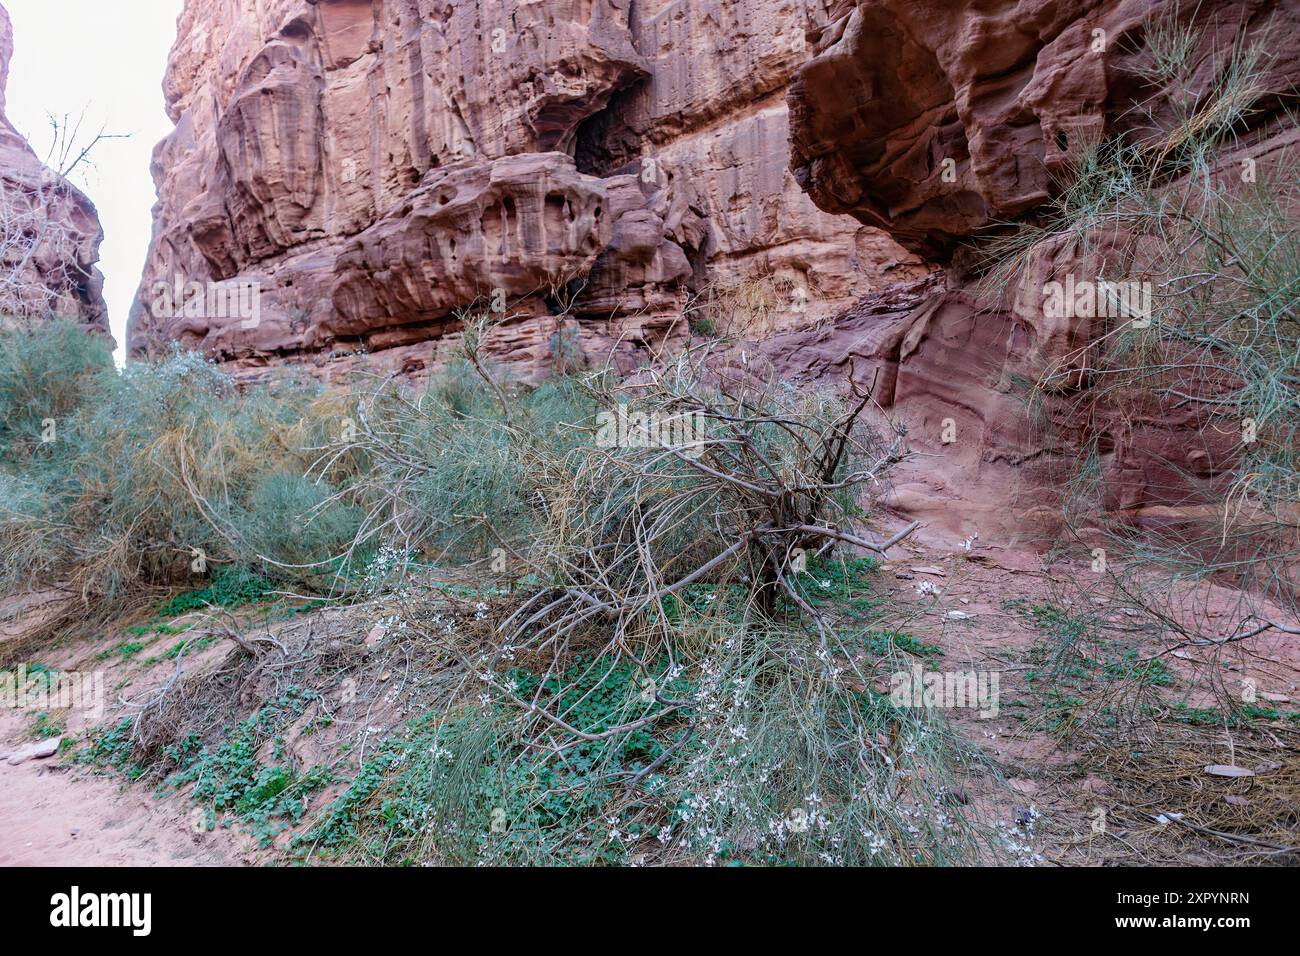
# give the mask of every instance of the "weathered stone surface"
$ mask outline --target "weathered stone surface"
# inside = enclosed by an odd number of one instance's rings
[[[1001,222],[1026,219],[1070,178],[1069,156],[1089,137],[1121,135],[1138,142],[1162,128],[1170,92],[1138,82],[1150,19],[1180,8],[1144,0],[1062,3],[1049,0],[845,0],[790,87],[792,162],[797,179],[819,206],[886,229],[899,243],[946,267],[944,277],[886,288],[817,330],[798,330],[767,342],[765,352],[778,372],[805,381],[842,381],[851,367],[862,388],[875,381],[878,401],[907,431],[915,457],[895,474],[896,506],[941,535],[958,539],[979,532],[983,541],[1049,537],[1062,489],[1084,447],[1098,446],[1102,506],[1137,523],[1171,515],[1206,497],[1214,477],[1241,447],[1232,436],[1206,431],[1189,403],[1140,392],[1091,403],[1091,344],[1110,329],[1107,320],[1054,316],[1043,307],[1045,285],[1068,277],[1133,276],[1142,269],[1140,248],[1120,234],[1099,239],[1086,259],[1063,237],[1039,243],[1010,286],[995,293],[978,285],[957,245]],[[1270,56],[1265,89],[1291,89],[1300,71],[1300,3],[1228,0],[1195,5],[1201,29],[1188,96],[1201,96],[1239,38],[1262,41]],[[1290,135],[1269,125],[1278,101],[1263,97],[1237,134],[1260,166],[1283,160]],[[1056,371],[1051,389],[1033,391],[1048,370]],[[1135,106],[1140,99],[1154,113],[1147,127]]]
[[[187,0],[164,88],[177,130],[155,151],[156,233],[130,334],[133,352],[148,353],[176,340],[207,351],[244,376],[292,362],[330,379],[364,362],[375,370],[419,377],[459,347],[461,309],[483,309],[498,289],[509,298],[506,318],[486,340],[489,353],[535,381],[577,352],[628,369],[653,351],[685,341],[693,306],[710,294],[734,304],[731,331],[762,340],[772,369],[799,380],[841,383],[849,367],[907,427],[920,457],[896,476],[900,506],[956,535],[1022,532],[1055,501],[1053,485],[1089,429],[1105,429],[1107,504],[1134,514],[1184,493],[1171,469],[1207,476],[1227,451],[1183,442],[1178,409],[1135,407],[1113,421],[1076,422],[1071,397],[1090,386],[1080,348],[1099,330],[1085,323],[1049,319],[1040,306],[1043,283],[1083,267],[1068,248],[1044,248],[1006,301],[986,301],[969,281],[960,243],[1005,220],[1028,220],[1069,175],[1069,157],[1092,136],[1144,134],[1133,103],[1146,98],[1159,118],[1168,103],[1140,80],[1145,23],[1170,5],[1153,0],[325,0]],[[1204,30],[1190,96],[1203,92],[1212,64],[1239,34],[1271,37],[1270,83],[1287,90],[1300,72],[1300,0],[1209,0],[1196,6]],[[263,285],[260,321],[162,314],[151,306],[151,285],[178,277],[201,281],[240,277]],[[1064,362],[1077,376],[1044,399],[1051,439],[1026,416],[1024,385]],[[1088,268],[1109,268],[1132,253],[1119,242]]]
[[[1166,111],[1169,92],[1149,88],[1141,73],[1151,60],[1142,38],[1154,15],[1170,15],[1200,27],[1197,68],[1184,95],[1203,96],[1213,81],[1216,65],[1235,43],[1264,42],[1275,56],[1261,85],[1277,91],[1289,89],[1300,70],[1300,4],[1292,0],[1216,0],[1179,6],[1154,0],[1001,0],[837,0],[831,22],[816,41],[816,55],[801,67],[790,88],[792,165],[797,180],[823,210],[847,213],[886,230],[899,242],[931,259],[946,259],[957,240],[1033,212],[1070,176],[1069,162],[1082,142],[1120,133],[1142,137],[1146,118],[1133,107],[1140,99],[1159,119]]]
[[[529,153],[484,163],[462,162],[431,172],[400,208],[393,210],[344,246],[335,266],[339,278],[333,298],[338,314],[323,325],[326,332],[342,337],[380,325],[435,319],[502,288],[511,301],[529,297],[553,283],[563,286],[569,277],[585,274],[613,235],[604,180],[578,173],[567,154]],[[663,223],[652,217],[647,223],[656,249],[663,240]],[[637,214],[651,215],[647,209],[624,213],[619,222]],[[624,240],[628,255],[639,253]]]
[[[62,735],[44,740],[26,744],[12,751],[0,753],[0,757],[9,765],[14,766],[20,765],[32,759],[46,759],[56,755],[63,739]]]
[[[800,307],[781,309],[783,328],[820,322],[879,285],[926,271],[924,265],[873,228],[816,209],[789,171],[784,87],[809,52],[804,36],[828,20],[828,0],[753,0],[699,4],[682,0],[279,0],[254,7],[231,0],[187,0],[164,86],[176,130],[155,152],[155,237],[129,332],[133,353],[148,354],[175,340],[198,347],[248,375],[277,362],[301,363],[328,377],[354,365],[359,350],[377,367],[413,373],[427,368],[457,334],[456,312],[498,288],[506,291],[513,320],[487,340],[488,350],[534,378],[545,374],[556,325],[565,325],[585,350],[616,348],[621,362],[686,334],[681,312],[694,295],[728,290],[762,276],[800,294]],[[154,307],[156,282],[250,280],[263,287],[260,322],[170,314]]]
[[[14,42],[9,14],[0,5],[0,319],[42,320],[56,316],[71,317],[108,336],[107,310],[102,297],[103,278],[96,267],[102,234],[94,204],[74,186],[45,166],[5,116],[6,89]]]

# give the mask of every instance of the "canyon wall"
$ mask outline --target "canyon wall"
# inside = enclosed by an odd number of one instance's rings
[[[54,316],[71,318],[109,336],[107,312],[102,296],[103,278],[96,267],[102,235],[97,213],[89,199],[52,169],[47,168],[5,116],[7,80],[15,42],[8,12],[0,5],[0,322],[18,320],[44,320]]]
[[[900,244],[943,268],[942,278],[883,289],[817,330],[797,330],[768,341],[764,350],[781,374],[801,381],[842,381],[852,369],[862,387],[877,381],[877,399],[907,430],[916,456],[897,472],[895,502],[902,510],[960,538],[978,532],[984,540],[1053,535],[1063,482],[1076,473],[1082,448],[1097,447],[1102,506],[1135,522],[1176,519],[1181,509],[1216,498],[1214,482],[1241,447],[1232,435],[1202,428],[1196,404],[1146,392],[1109,406],[1090,402],[1092,344],[1115,329],[1106,317],[1055,316],[1043,306],[1048,283],[1135,275],[1135,247],[1122,236],[1108,237],[1086,253],[1067,235],[1046,235],[998,295],[979,282],[971,242],[1015,221],[1030,221],[1048,199],[1072,182],[1072,163],[1088,144],[1111,138],[1139,145],[1174,128],[1170,97],[1206,102],[1233,50],[1263,49],[1258,96],[1234,127],[1233,144],[1219,173],[1227,183],[1238,181],[1239,162],[1295,166],[1294,122],[1282,121],[1286,95],[1300,79],[1300,3],[1295,0],[1210,0],[1184,5],[1156,0],[839,0],[790,86],[792,166],[796,179],[821,208],[885,230]],[[1151,81],[1152,56],[1145,32],[1177,23],[1196,27],[1186,88],[1170,91]],[[1065,385],[1035,392],[1048,369]]]
[[[1025,218],[1073,179],[1071,162],[1085,144],[1116,136],[1132,142],[1162,134],[1173,120],[1170,97],[1207,98],[1232,50],[1264,50],[1259,88],[1274,92],[1253,102],[1238,131],[1267,127],[1300,76],[1300,3],[1295,0],[1202,0],[1194,4],[1151,0],[835,0],[831,22],[816,38],[814,55],[800,69],[790,91],[794,176],[822,209],[849,214],[888,231],[897,241],[933,259],[946,259],[958,243],[994,225]],[[1192,67],[1186,90],[1163,90],[1152,76],[1153,58],[1146,34],[1176,25],[1194,30],[1195,43],[1186,56]]]
[[[165,80],[166,103],[177,129],[155,151],[155,235],[129,330],[132,354],[151,355],[174,341],[205,351],[245,378],[273,364],[299,363],[326,379],[357,365],[360,351],[369,367],[419,376],[457,345],[463,308],[497,309],[503,320],[486,342],[493,358],[536,380],[559,361],[613,355],[624,366],[689,334],[682,314],[706,300],[740,302],[740,312],[762,310],[765,331],[817,325],[892,280],[923,275],[926,267],[875,227],[822,211],[802,191],[789,167],[787,83],[809,54],[807,37],[830,21],[830,0],[270,0],[186,0]],[[258,315],[215,315],[210,307],[181,308],[186,283],[254,283],[261,293]]]
[[[895,474],[895,506],[945,536],[1007,542],[1052,529],[1062,482],[1085,446],[1099,447],[1106,508],[1140,517],[1189,500],[1189,482],[1211,482],[1233,450],[1198,433],[1190,410],[1156,402],[1079,418],[1088,375],[1059,392],[1033,392],[1045,370],[1080,361],[1104,324],[1049,318],[1041,297],[1049,280],[1097,272],[1068,242],[1046,243],[999,296],[978,285],[970,241],[1034,217],[1071,178],[1071,162],[1099,138],[1148,136],[1137,102],[1149,106],[1158,131],[1174,94],[1148,82],[1145,30],[1168,15],[1200,26],[1187,96],[1204,96],[1233,46],[1260,42],[1269,52],[1266,86],[1286,92],[1300,76],[1300,0],[1204,0],[1195,6],[1148,0],[186,0],[164,86],[176,130],[155,151],[155,235],[129,330],[132,354],[152,355],[176,342],[205,351],[243,379],[292,363],[328,380],[361,366],[417,379],[455,352],[465,313],[499,312],[486,346],[493,358],[534,382],[558,367],[611,356],[624,369],[691,335],[686,317],[731,318],[725,330],[763,344],[746,352],[789,380],[841,387],[852,373],[908,435],[916,455]],[[1277,134],[1282,97],[1261,98],[1242,120],[1237,147],[1262,163],[1284,156],[1291,134]],[[262,292],[255,316],[180,304],[188,283],[251,282]],[[1122,242],[1102,255],[1105,269],[1132,267]]]

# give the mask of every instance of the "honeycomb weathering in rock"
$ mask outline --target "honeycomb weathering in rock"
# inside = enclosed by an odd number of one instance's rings
[[[806,294],[807,307],[780,309],[786,328],[822,321],[888,281],[920,275],[923,266],[877,230],[817,209],[789,171],[786,85],[810,52],[806,38],[830,21],[830,0],[711,2],[600,0],[286,0],[249,7],[233,0],[186,0],[164,87],[176,131],[157,147],[155,235],[130,328],[131,351],[145,355],[176,341],[203,349],[241,373],[284,362],[302,363],[328,376],[351,365],[345,354],[364,348],[381,367],[420,373],[456,340],[455,311],[498,288],[506,290],[516,319],[489,337],[488,350],[526,375],[544,375],[557,290],[567,290],[566,313],[587,351],[627,355],[684,336],[682,311],[692,293],[765,275]],[[240,277],[262,285],[260,323],[154,314],[152,290],[177,278],[201,282]]]

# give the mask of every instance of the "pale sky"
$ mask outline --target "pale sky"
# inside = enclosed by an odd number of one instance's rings
[[[141,276],[152,227],[151,212],[156,196],[149,168],[153,146],[173,129],[165,111],[161,85],[183,0],[1,0],[13,23],[15,49],[8,86],[7,116],[43,159],[51,141],[46,113],[79,115],[84,110],[83,136],[105,127],[108,133],[132,133],[129,139],[103,141],[93,155],[95,166],[74,177],[74,181],[96,204],[105,235],[99,265],[105,276],[105,296],[121,362],[128,313]]]

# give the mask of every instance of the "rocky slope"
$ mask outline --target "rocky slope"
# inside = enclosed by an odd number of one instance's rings
[[[0,321],[12,317],[43,319],[52,315],[72,317],[108,336],[107,310],[102,297],[103,280],[96,266],[102,234],[95,206],[79,190],[45,166],[5,116],[6,89],[14,39],[8,12],[0,5]]]
[[[743,3],[660,0],[279,0],[252,6],[232,0],[186,0],[165,83],[168,108],[178,127],[155,153],[156,233],[129,334],[132,352],[145,355],[174,340],[200,348],[247,376],[272,363],[299,362],[327,376],[354,365],[357,350],[370,351],[372,365],[417,375],[456,343],[461,307],[505,303],[509,320],[487,342],[496,357],[537,378],[563,353],[616,354],[625,359],[685,335],[682,309],[708,290],[762,305],[765,329],[814,325],[894,278],[921,275],[921,263],[874,228],[817,209],[796,183],[789,167],[786,85],[808,55],[807,36],[829,22],[829,0],[747,0]],[[173,308],[156,293],[180,281],[246,280],[263,292],[256,322]]]

